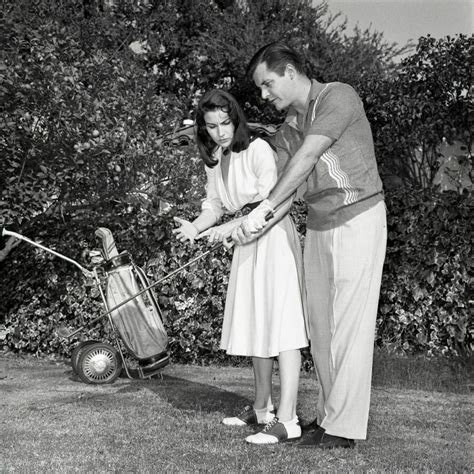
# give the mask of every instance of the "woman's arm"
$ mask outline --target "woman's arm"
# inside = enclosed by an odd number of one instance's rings
[[[218,226],[211,227],[206,230],[198,235],[195,239],[199,239],[204,237],[208,237],[208,242],[212,243],[220,241],[225,242],[227,238],[231,236],[233,231],[240,226],[244,217],[243,215],[242,217],[238,217]]]
[[[199,233],[200,233],[213,226],[218,222],[218,218],[215,213],[210,210],[206,209],[201,212],[201,213],[196,219],[192,221],[192,223]]]
[[[232,231],[232,237],[236,243],[243,244],[247,243],[259,237],[276,224],[288,213],[290,209],[296,194],[296,192],[282,200],[280,205],[275,209],[267,205],[268,199],[264,199],[260,205],[255,209],[261,210],[262,218],[266,225],[258,225],[251,229],[251,232],[246,232],[249,223],[249,219],[254,214],[253,210],[249,215],[242,219],[242,225]],[[254,168],[255,173],[258,177],[259,194],[263,197],[269,196],[277,181],[277,165],[278,157],[268,144],[264,141],[255,155]],[[234,237],[238,234],[239,238]]]
[[[284,168],[278,181],[266,199],[255,209],[249,214],[247,220],[243,222],[241,228],[234,231],[232,237],[235,243],[240,244],[248,243],[258,237],[263,228],[268,227],[273,220],[272,218],[268,222],[265,218],[269,212],[273,212],[288,199],[307,178],[313,169],[322,154],[330,147],[334,140],[328,137],[321,135],[307,135],[303,143]]]
[[[216,168],[210,168],[206,166],[205,169],[207,180],[205,188],[206,192],[206,197],[202,203],[201,208],[201,213],[192,222],[178,217],[173,218],[180,226],[172,231],[181,242],[186,242],[188,239],[192,245],[200,233],[213,226],[219,221],[223,213],[223,206],[216,188],[215,178]]]
[[[176,235],[177,239],[182,242],[189,240],[191,244],[194,244],[194,240],[198,237],[198,234],[211,227],[217,222],[217,216],[210,210],[204,209],[198,217],[191,222],[187,220],[178,217],[174,217],[174,221],[181,225],[177,228],[172,230],[172,233]]]

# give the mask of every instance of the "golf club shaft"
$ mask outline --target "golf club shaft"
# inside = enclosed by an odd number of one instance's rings
[[[121,302],[105,312],[69,334],[63,336],[69,338],[70,338],[82,331],[85,327],[93,324],[112,313],[114,311],[156,286],[180,272],[184,269],[222,247],[224,243],[219,242],[203,253],[193,259],[182,266],[166,275],[157,281],[151,284],[140,291]]]
[[[101,315],[90,321],[86,324],[68,334],[63,334],[63,337],[70,338],[82,331],[85,327],[93,324],[100,320],[104,317],[110,315],[114,311],[161,283],[175,275],[184,269],[222,247],[225,243],[219,242],[209,249],[177,269],[166,275],[157,281],[151,284],[137,293],[126,299]],[[270,212],[265,216],[265,220],[268,221],[274,217],[274,212]]]

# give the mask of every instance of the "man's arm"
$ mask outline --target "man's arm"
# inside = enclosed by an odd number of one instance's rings
[[[270,205],[274,209],[289,197],[306,180],[322,154],[331,146],[334,140],[328,137],[321,135],[308,135],[301,146],[290,160],[284,169],[277,183],[271,192],[267,199]]]
[[[239,245],[243,245],[253,241],[261,236],[278,223],[281,219],[287,215],[289,211],[296,195],[296,193],[294,193],[274,210],[267,224],[261,230],[250,233],[246,233],[241,226],[235,228],[231,235],[232,243],[224,242],[224,244],[228,249],[235,243]],[[245,220],[244,216],[243,220]]]
[[[277,183],[265,201],[250,213],[248,217],[256,216],[256,221],[260,223],[253,228],[245,224],[245,218],[243,224],[232,233],[232,239],[235,244],[242,245],[251,242],[260,236],[268,226],[266,219],[268,208],[276,209],[291,196],[302,183],[305,182],[311,172],[322,154],[331,146],[334,140],[328,137],[321,135],[308,135],[301,146],[290,160],[283,170]],[[285,208],[285,212],[276,213],[270,221],[274,225],[289,211]],[[292,199],[289,202],[291,206]]]

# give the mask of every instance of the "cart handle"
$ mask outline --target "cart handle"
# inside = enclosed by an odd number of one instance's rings
[[[7,229],[2,229],[2,236],[9,236],[14,237],[20,240],[22,240],[31,244],[46,251],[71,263],[78,267],[85,276],[90,277],[94,276],[93,272],[83,267],[77,262],[67,257],[32,240],[20,234],[6,230]]]

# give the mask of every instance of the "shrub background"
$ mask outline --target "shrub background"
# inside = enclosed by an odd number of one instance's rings
[[[377,321],[377,346],[399,353],[456,356],[468,355],[472,346],[472,321],[470,317],[468,300],[471,244],[467,230],[472,212],[469,196],[452,193],[434,194],[428,191],[387,191],[389,241],[383,277],[379,313]],[[54,330],[63,323],[75,328],[103,311],[98,293],[71,264],[26,244],[21,244],[0,268],[0,279],[4,282],[0,298],[6,305],[6,344],[10,349],[38,354],[70,354],[70,344],[58,338]],[[116,209],[117,220],[113,223],[99,213],[65,217],[64,221],[50,219],[30,229],[30,236],[50,247],[87,265],[83,250],[95,248],[94,231],[98,226],[108,226],[112,230],[119,250],[128,250],[137,264],[144,268],[152,281],[156,281],[206,250],[205,243],[192,247],[180,245],[169,233],[174,226],[171,216],[177,214],[191,217],[198,209],[184,206],[164,215],[155,215],[128,209],[120,215],[120,209]],[[155,288],[165,319],[173,361],[204,364],[221,361],[234,361],[218,350],[231,254],[221,249]],[[301,204],[296,207],[292,214],[304,234],[305,207]],[[89,337],[104,337],[104,323],[97,323],[89,332]]]
[[[178,267],[206,249],[204,243],[188,249],[171,239],[172,215],[195,215],[203,192],[204,174],[194,146],[164,147],[159,139],[189,118],[200,95],[210,87],[225,87],[237,96],[250,120],[277,124],[283,117],[262,103],[255,88],[243,77],[251,45],[255,48],[282,37],[302,51],[310,74],[325,82],[337,80],[350,83],[360,92],[372,125],[379,164],[385,186],[389,213],[389,245],[385,267],[377,329],[377,344],[395,351],[429,354],[462,355],[472,350],[472,331],[468,317],[468,292],[470,256],[469,217],[472,212],[471,190],[458,194],[436,192],[432,185],[439,164],[438,147],[443,138],[461,140],[467,152],[460,158],[470,170],[472,131],[468,118],[473,106],[469,93],[472,38],[421,38],[414,52],[397,65],[392,59],[407,47],[387,44],[380,33],[369,31],[346,32],[344,25],[336,26],[324,1],[312,8],[311,3],[292,0],[248,2],[249,10],[241,11],[239,2],[204,0],[105,2],[101,0],[16,0],[2,2],[3,23],[0,33],[4,47],[0,62],[0,152],[5,159],[0,160],[0,225],[21,233],[87,265],[86,250],[95,247],[94,230],[101,225],[111,229],[120,249],[127,249],[153,281]],[[53,330],[64,322],[76,327],[101,311],[97,293],[70,264],[23,244],[9,250],[10,241],[0,239],[0,271],[0,324],[5,325],[5,343],[12,351],[69,355],[70,345],[56,336]],[[199,363],[228,359],[217,349],[230,256],[221,250],[160,287],[157,292],[166,318],[171,352],[176,361]],[[292,212],[303,237],[305,208],[301,203]],[[102,323],[91,329],[90,337],[105,337]]]

